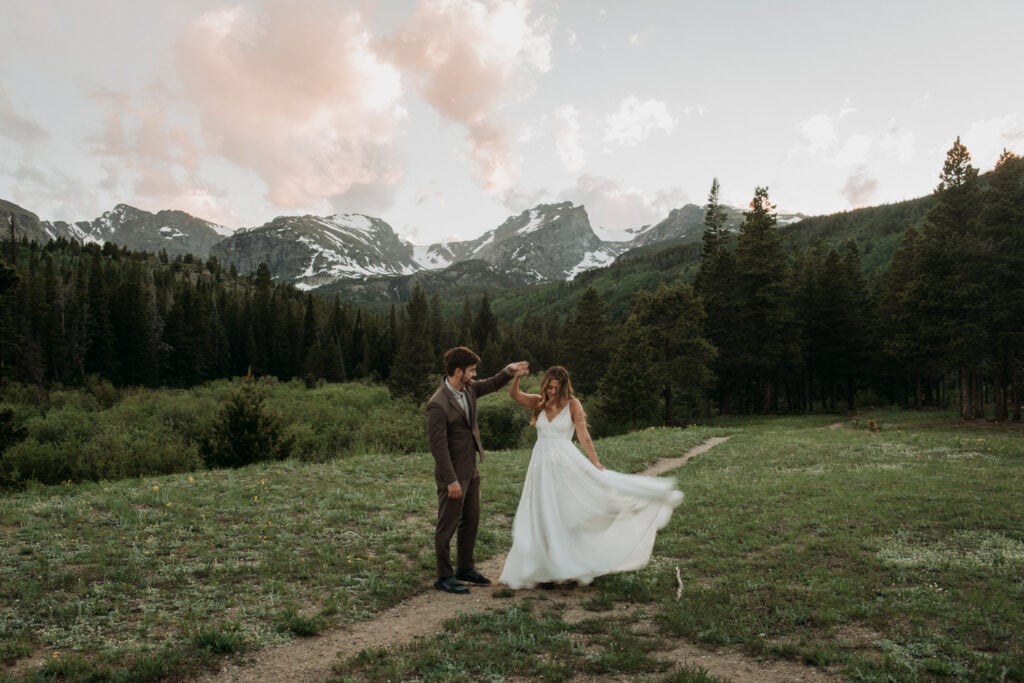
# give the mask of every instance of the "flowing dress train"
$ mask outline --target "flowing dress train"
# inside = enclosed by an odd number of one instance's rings
[[[550,421],[542,411],[536,422],[538,436],[530,459],[512,529],[513,542],[499,581],[514,589],[529,588],[539,583],[574,580],[586,586],[597,576],[642,568],[650,559],[657,530],[665,526],[683,498],[673,479],[629,474],[597,469],[572,441],[574,428],[567,405]]]

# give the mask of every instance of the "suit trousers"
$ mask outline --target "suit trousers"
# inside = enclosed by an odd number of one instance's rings
[[[480,478],[478,473],[467,481],[460,481],[463,491],[463,496],[455,501],[447,496],[447,487],[438,489],[438,518],[435,536],[435,548],[437,560],[437,576],[442,579],[452,577],[454,573],[451,561],[450,547],[452,538],[456,537],[457,547],[457,567],[461,570],[474,568],[474,552],[479,524],[480,510]]]

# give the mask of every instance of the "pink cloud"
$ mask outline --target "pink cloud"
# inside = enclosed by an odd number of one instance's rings
[[[299,209],[325,199],[337,204],[350,192],[364,194],[367,186],[392,187],[402,174],[390,148],[406,116],[400,102],[402,91],[400,75],[394,67],[380,60],[372,49],[370,34],[358,12],[336,7],[324,1],[274,0],[261,9],[240,5],[207,13],[193,23],[178,45],[178,63],[187,98],[196,106],[206,145],[229,161],[258,175],[267,184],[269,200],[281,208]]]
[[[98,184],[114,194],[129,194],[126,200],[142,209],[155,210],[173,207],[210,220],[223,221],[232,216],[218,207],[218,191],[207,186],[200,176],[201,149],[193,134],[169,119],[165,109],[156,99],[140,104],[128,95],[109,91],[94,92],[91,98],[106,109],[102,131],[91,140],[91,149],[105,159],[102,164],[105,176]]]
[[[495,113],[509,98],[532,90],[531,73],[550,69],[550,33],[542,20],[533,17],[526,0],[500,0],[486,3],[473,0],[422,0],[413,16],[394,36],[382,42],[383,48],[396,64],[419,76],[423,96],[441,115],[466,127],[471,149],[470,153],[489,192],[508,189],[516,173],[508,135]]]
[[[877,190],[879,184],[877,180],[869,175],[866,168],[860,167],[857,171],[846,179],[841,191],[844,196],[852,207],[856,207],[865,206]]]

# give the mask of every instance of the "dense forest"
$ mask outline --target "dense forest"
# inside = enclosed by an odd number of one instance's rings
[[[863,404],[958,405],[963,418],[1020,419],[1024,350],[1024,159],[1007,152],[982,180],[959,139],[949,151],[933,196],[883,214],[886,219],[858,228],[850,214],[810,219],[798,240],[780,231],[767,188],[757,188],[738,233],[727,232],[716,179],[707,198],[703,242],[644,251],[570,283],[512,289],[493,300],[487,291],[452,300],[416,285],[407,301],[384,310],[355,305],[338,295],[320,296],[273,281],[265,265],[252,277],[223,269],[217,261],[127,251],[110,244],[4,242],[0,264],[0,381],[34,385],[42,397],[53,385],[74,386],[103,380],[119,386],[180,387],[251,373],[314,383],[365,379],[386,383],[396,395],[422,399],[437,381],[443,349],[468,344],[483,356],[483,374],[523,357],[537,370],[558,362],[571,369],[576,387],[613,431],[655,424],[684,424],[699,415],[854,409]]]

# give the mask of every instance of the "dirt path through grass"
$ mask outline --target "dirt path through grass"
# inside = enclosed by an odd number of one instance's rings
[[[457,612],[478,612],[504,606],[539,592],[554,603],[564,607],[565,620],[569,621],[593,618],[593,614],[583,610],[579,605],[593,593],[589,588],[517,591],[514,598],[500,599],[494,597],[494,591],[503,589],[492,587],[473,587],[468,597],[428,590],[382,613],[372,620],[353,624],[350,628],[262,649],[237,663],[226,663],[218,673],[199,679],[207,683],[286,681],[293,683],[322,681],[330,677],[333,665],[367,648],[384,648],[411,642],[443,631],[443,623]],[[759,683],[802,681],[837,681],[839,677],[828,676],[815,669],[790,662],[761,661],[727,649],[708,649],[680,641],[673,650],[657,655],[694,667],[699,666],[711,674],[729,681]],[[677,458],[663,459],[642,474],[659,475],[676,468],[724,441],[729,437],[714,437]],[[484,574],[493,578],[499,576],[505,559],[504,554],[481,563],[478,568]],[[587,677],[578,681],[611,681],[617,678]]]

